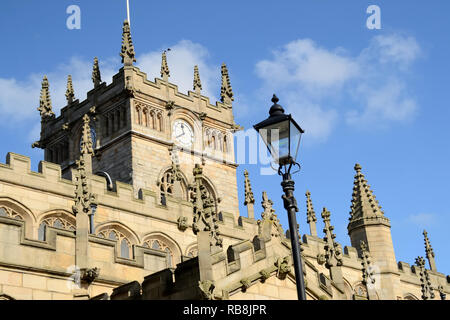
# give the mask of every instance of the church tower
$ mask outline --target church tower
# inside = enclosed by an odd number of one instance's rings
[[[385,216],[368,183],[361,171],[362,167],[357,163],[354,168],[356,172],[353,190],[349,223],[347,228],[351,241],[351,246],[357,248],[360,257],[364,251],[361,247],[361,242],[366,244],[372,258],[372,265],[375,273],[379,278],[378,284],[380,285],[379,290],[382,296],[381,299],[396,299],[397,287],[400,287],[398,269],[391,234],[391,227],[389,219]]]
[[[237,193],[236,170],[232,133],[239,127],[234,122],[232,101],[234,100],[227,67],[224,63],[221,69],[222,77],[221,100],[214,105],[201,92],[200,71],[197,66],[193,66],[193,90],[185,94],[179,92],[177,86],[169,82],[170,55],[166,52],[162,52],[161,71],[161,78],[156,78],[154,82],[148,80],[147,75],[134,65],[136,57],[129,24],[126,19],[123,25],[121,55],[123,66],[108,85],[102,82],[99,61],[95,57],[92,75],[93,89],[87,93],[87,99],[83,101],[76,100],[71,78],[69,75],[66,95],[68,104],[61,110],[61,115],[57,117],[53,114],[49,90],[49,79],[44,78],[39,109],[42,123],[40,140],[34,143],[33,147],[45,149],[45,161],[51,162],[61,165],[64,178],[70,178],[76,162],[80,155],[80,147],[84,115],[90,117],[94,155],[92,162],[92,170],[94,174],[101,175],[107,179],[109,188],[114,189],[116,181],[132,185],[136,197],[146,192],[152,192],[160,195],[161,206],[171,199],[178,201],[189,201],[188,186],[193,179],[192,172],[196,164],[204,164],[204,183],[215,200],[219,211],[231,213],[237,217],[239,214]],[[177,166],[180,170],[176,178],[172,169]]]

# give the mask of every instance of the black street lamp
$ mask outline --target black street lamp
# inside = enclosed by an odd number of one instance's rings
[[[278,174],[283,177],[282,185],[285,195],[282,196],[284,202],[284,206],[287,211],[288,215],[290,234],[294,265],[296,279],[298,298],[300,300],[306,300],[305,286],[300,253],[300,244],[297,229],[296,212],[298,212],[297,202],[294,196],[294,182],[291,177],[291,170],[293,166],[298,166],[298,170],[292,173],[300,171],[300,166],[296,161],[301,135],[305,132],[295,121],[290,114],[286,115],[283,108],[277,104],[279,100],[274,94],[272,101],[274,103],[269,112],[270,116],[265,120],[253,126],[258,132],[266,145],[275,162],[279,164]]]

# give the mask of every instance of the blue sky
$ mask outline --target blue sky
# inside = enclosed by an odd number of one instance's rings
[[[446,201],[449,191],[450,168],[448,91],[450,68],[450,42],[446,35],[450,29],[449,1],[366,1],[358,0],[336,1],[194,1],[159,1],[131,0],[131,28],[139,66],[152,79],[159,76],[160,51],[172,47],[168,57],[172,83],[179,84],[181,92],[191,88],[193,64],[199,64],[205,94],[217,99],[220,87],[220,63],[227,62],[235,95],[234,112],[237,122],[247,129],[267,116],[272,94],[276,92],[284,106],[306,130],[300,151],[301,172],[295,176],[301,233],[307,232],[304,192],[309,188],[318,218],[324,205],[330,210],[338,241],[344,246],[350,243],[346,230],[349,214],[355,163],[359,163],[392,226],[392,235],[397,259],[413,264],[416,256],[424,256],[422,230],[426,228],[435,252],[438,270],[448,275],[450,267],[447,245],[450,216]],[[34,170],[43,156],[42,151],[30,149],[31,143],[38,139],[40,121],[38,111],[40,82],[44,74],[48,74],[54,108],[58,109],[63,106],[66,75],[72,73],[77,98],[83,99],[91,86],[90,76],[92,60],[96,56],[100,58],[103,78],[108,83],[120,67],[121,26],[126,14],[124,0],[96,0],[44,1],[18,0],[2,2],[0,25],[3,30],[0,77],[0,131],[1,135],[0,152],[4,158],[9,151],[31,156]],[[249,170],[259,216],[262,190],[267,191],[284,226],[288,224],[281,200],[280,176],[260,175],[260,165],[241,165],[238,169],[238,181],[240,189],[241,215],[247,215],[243,204],[243,169]],[[67,6],[76,4],[81,7],[81,30],[70,30],[66,28]],[[367,6],[377,4],[381,10],[381,30],[366,29]],[[319,221],[319,234],[323,224]]]

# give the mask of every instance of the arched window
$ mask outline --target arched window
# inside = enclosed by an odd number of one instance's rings
[[[105,228],[98,232],[97,235],[99,237],[111,240],[118,242],[119,250],[119,256],[123,258],[130,259],[131,259],[132,253],[132,248],[131,243],[127,236],[125,234],[118,230],[114,228]]]
[[[45,241],[45,233],[46,227],[50,226],[56,228],[69,231],[76,231],[76,222],[75,218],[70,216],[65,213],[61,212],[56,212],[58,213],[53,213],[44,217],[41,222],[39,226],[38,233],[38,240]]]
[[[137,115],[136,119],[136,123],[140,125],[142,124],[142,118],[141,109],[138,105],[138,107],[136,107],[136,115]]]
[[[172,249],[165,243],[162,240],[158,239],[149,239],[144,242],[143,246],[149,248],[156,250],[163,251],[167,256],[167,263],[168,267],[174,267],[174,255]]]
[[[223,151],[224,153],[228,153],[227,137],[228,136],[224,135],[223,142]]]
[[[157,120],[158,125],[157,130],[162,132],[163,130],[163,121],[162,114],[159,112],[157,115],[158,122]]]
[[[151,121],[150,128],[155,129],[156,129],[156,115],[154,110],[152,110],[150,111],[150,115]]]
[[[143,109],[144,125],[147,127],[149,127],[150,123],[149,122],[149,116],[148,109],[146,108]]]
[[[5,206],[1,206],[0,209],[0,216],[11,218],[19,220],[24,220],[23,217],[14,210],[10,208]]]

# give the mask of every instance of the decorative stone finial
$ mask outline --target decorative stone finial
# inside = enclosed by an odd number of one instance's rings
[[[50,96],[49,88],[49,84],[48,80],[46,76],[45,75],[42,82],[42,86],[40,98],[40,105],[37,109],[40,113],[41,119],[44,120],[55,117],[55,115],[52,110],[52,104]]]
[[[99,62],[97,57],[95,57],[94,60],[92,76],[92,80],[94,84],[94,88],[96,88],[100,85],[102,81],[101,76],[99,65]]]
[[[363,276],[363,281],[362,281],[364,285],[368,286],[375,283],[374,273],[370,264],[371,264],[371,258],[365,242],[361,240],[360,243],[361,254],[362,262],[361,261]]]
[[[310,234],[313,236],[317,236],[316,222],[317,220],[316,216],[311,199],[311,195],[310,191],[307,191],[305,194],[307,199],[306,203],[307,209],[307,223],[309,224],[310,228]]]
[[[194,68],[194,76],[193,85],[193,89],[196,93],[200,94],[201,90],[202,90],[202,86],[200,78],[198,66],[196,65]]]
[[[282,227],[273,207],[273,203],[269,198],[268,200],[267,192],[263,190],[262,197],[262,202],[261,202],[264,212],[260,214],[262,219],[257,221],[259,229],[259,235],[261,239],[266,239],[267,241],[271,239],[271,237],[279,237],[281,240],[284,236],[283,233],[284,233]]]
[[[429,261],[430,269],[430,270],[437,271],[435,260],[435,255],[428,237],[428,234],[426,230],[424,230],[423,233],[424,237],[425,249],[427,260]]]
[[[244,205],[251,204],[249,203],[253,204],[255,203],[254,194],[253,194],[250,182],[249,175],[247,170],[244,171],[245,183],[245,198]]]
[[[161,70],[161,76],[164,81],[168,81],[168,79],[170,76],[170,72],[167,61],[166,51],[163,51],[162,55]]]
[[[67,86],[66,94],[65,94],[67,101],[68,105],[72,104],[74,100],[74,91],[72,82],[72,78],[71,75],[68,75]]]
[[[75,216],[80,213],[83,212],[88,215],[91,209],[91,205],[95,203],[96,199],[95,195],[92,194],[87,180],[86,168],[86,164],[83,158],[76,161],[77,169],[76,182],[75,197],[74,201],[75,203],[72,208],[72,210]]]
[[[130,26],[128,20],[125,20],[123,25],[122,46],[120,55],[122,58],[122,63],[126,66],[132,66],[134,61],[135,63],[136,61],[134,48],[131,36]]]
[[[335,240],[336,236],[333,232],[334,228],[330,222],[330,212],[324,207],[321,215],[323,219],[325,226],[323,230],[325,234],[324,238],[325,244],[325,267],[329,268],[337,266],[341,266],[343,264],[342,257],[342,252],[338,244]]]
[[[222,78],[221,93],[221,102],[230,106],[231,106],[232,102],[233,101],[234,101],[232,88],[230,82],[230,80],[226,64],[224,63],[223,62],[221,69]]]
[[[435,296],[433,290],[428,272],[425,267],[425,260],[423,257],[419,256],[420,257],[417,257],[415,262],[419,269],[419,272],[422,290],[422,298],[423,300],[434,299]]]
[[[204,231],[209,232],[210,246],[213,247],[222,247],[223,242],[217,221],[218,223],[218,216],[215,201],[209,193],[203,183],[203,170],[202,165],[196,164],[193,170],[194,180],[195,178],[194,184],[190,186],[191,196],[191,201],[193,204],[193,211],[194,215],[192,227],[194,234]]]
[[[354,179],[354,184],[351,204],[351,208],[348,229],[350,230],[361,225],[363,225],[367,222],[373,223],[375,221],[390,227],[389,219],[385,217],[383,212],[367,181],[361,171],[361,165],[356,164],[354,168],[356,172]]]
[[[92,155],[94,153],[93,148],[93,143],[91,134],[90,123],[90,118],[86,113],[83,118],[83,123],[82,136],[80,149],[81,155],[90,154]]]

